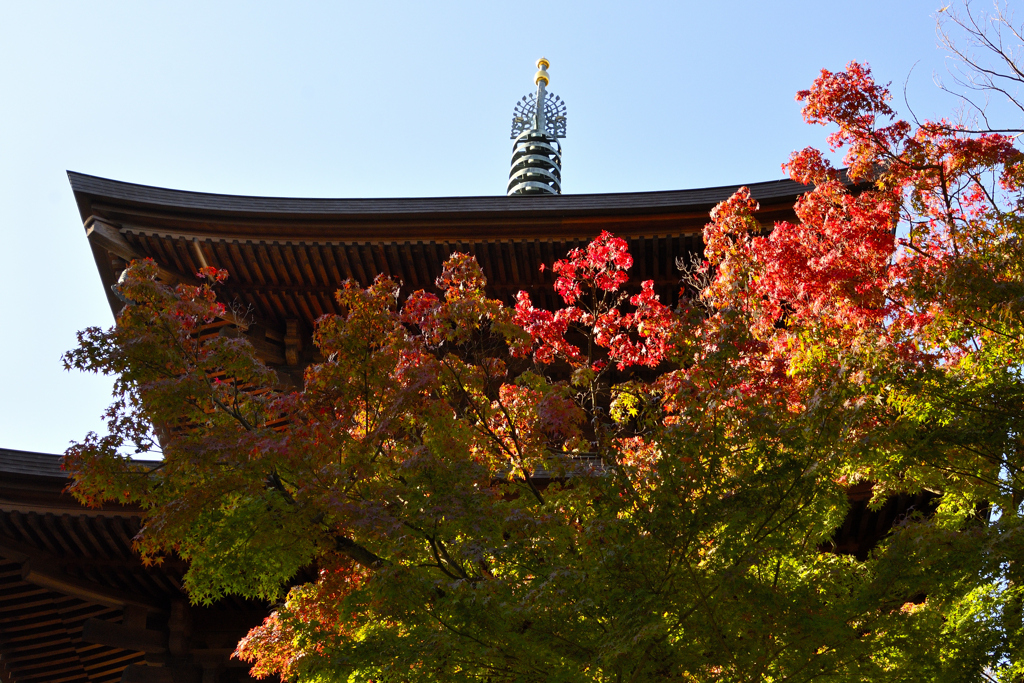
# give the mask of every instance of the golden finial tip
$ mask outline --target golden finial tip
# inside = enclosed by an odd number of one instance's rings
[[[549,61],[543,57],[538,60],[536,64],[539,69],[535,76],[535,84],[539,84],[543,79],[545,86],[549,84],[550,80],[549,76],[546,70],[550,65]]]

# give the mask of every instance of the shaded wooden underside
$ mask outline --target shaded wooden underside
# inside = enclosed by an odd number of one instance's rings
[[[126,665],[144,660],[144,654],[82,641],[83,624],[90,619],[98,619],[114,624],[121,624],[121,611],[111,607],[91,603],[32,584],[22,579],[22,565],[0,557],[0,664],[8,680],[18,683],[113,683],[120,680]]]
[[[521,289],[529,292],[537,305],[555,309],[561,301],[554,298],[551,264],[572,249],[586,246],[587,238],[535,240],[391,242],[351,244],[279,243],[216,240],[192,241],[180,236],[162,236],[137,230],[124,230],[125,239],[138,253],[148,256],[177,273],[193,273],[202,267],[197,251],[202,253],[203,263],[227,270],[231,277],[221,289],[227,299],[282,328],[287,319],[298,319],[308,326],[319,316],[339,311],[333,295],[345,280],[354,280],[366,285],[382,274],[402,282],[404,294],[419,289],[432,290],[445,260],[455,251],[473,255],[483,268],[490,295],[510,303]],[[703,245],[698,234],[628,238],[634,260],[634,281],[653,280],[662,300],[675,304],[680,286],[680,273],[675,264],[676,257],[702,253]]]
[[[4,683],[71,683],[129,681],[141,683],[174,683],[180,682],[233,683],[249,680],[245,665],[229,658],[238,639],[267,615],[267,607],[238,599],[226,599],[207,609],[189,605],[181,586],[185,563],[171,557],[158,566],[145,567],[132,549],[132,539],[142,527],[138,509],[113,505],[95,509],[83,508],[63,491],[68,481],[58,467],[59,456],[0,449],[0,680]]]

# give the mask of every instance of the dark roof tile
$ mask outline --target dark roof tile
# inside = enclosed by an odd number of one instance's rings
[[[68,475],[61,469],[60,463],[61,455],[0,448],[0,473],[31,475],[65,479]]]
[[[485,214],[501,213],[572,214],[596,212],[638,212],[679,208],[709,207],[731,196],[741,185],[666,191],[622,193],[521,196],[481,196],[413,198],[288,198],[228,195],[167,189],[112,180],[68,171],[69,180],[76,195],[86,195],[95,200],[103,198],[120,202],[157,206],[191,212],[270,215],[371,216],[394,215]],[[788,179],[747,184],[756,199],[763,202],[790,199],[810,188]]]

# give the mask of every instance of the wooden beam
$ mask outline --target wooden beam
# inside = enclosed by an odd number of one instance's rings
[[[168,620],[168,648],[171,655],[175,657],[185,656],[188,651],[188,646],[192,630],[191,613],[186,603],[182,600],[176,600],[172,602],[170,616]]]
[[[96,218],[92,218],[85,223],[86,234],[90,242],[97,244],[110,253],[118,256],[127,261],[138,259],[140,255],[127,241],[117,228]]]
[[[87,236],[91,243],[127,261],[139,260],[148,257],[139,252],[127,241],[118,228],[94,216],[85,222]],[[188,275],[175,272],[157,264],[158,276],[160,280],[168,284],[175,285],[181,283],[197,285],[200,280]],[[232,323],[244,331],[248,330],[249,323],[229,308],[220,318]],[[204,268],[207,265],[197,242],[193,240],[192,244]]]
[[[134,630],[145,630],[148,611],[147,609],[136,605],[126,605],[123,611],[123,616],[122,623],[124,627]]]
[[[21,544],[13,543],[4,538],[0,538],[0,556],[19,564],[23,564],[29,559],[30,555],[23,550],[25,549],[17,547]]]
[[[288,319],[286,322],[286,333],[284,338],[285,346],[285,354],[286,364],[290,366],[298,365],[299,361],[299,354],[302,348],[302,340],[299,329],[299,321],[296,319]]]
[[[161,654],[167,652],[167,635],[163,632],[136,628],[99,619],[92,618],[84,621],[81,638],[84,642],[93,643],[123,650],[128,650],[153,654]]]
[[[253,334],[246,333],[246,337],[252,345],[261,359],[269,365],[282,365],[286,364],[286,357],[281,346],[270,341],[265,337],[261,339],[259,333]]]
[[[117,590],[88,581],[72,577],[48,568],[59,566],[60,560],[4,536],[0,536],[0,555],[21,564],[21,576],[23,580],[34,585],[100,605],[121,609],[131,606],[137,607],[160,614],[166,614],[166,608],[144,597],[135,595],[126,591]]]
[[[136,664],[132,664],[125,668],[120,683],[200,683],[204,680],[201,672],[198,667],[187,665],[174,665],[167,667],[156,667]]]
[[[38,569],[32,559],[23,563],[22,576],[24,581],[59,593],[104,606],[122,609],[133,606],[159,613],[167,612],[162,607],[146,599],[83,580]]]
[[[121,683],[176,683],[175,679],[170,669],[162,667],[153,667],[135,664],[131,664],[125,668],[121,678]]]
[[[146,258],[146,256],[135,250],[116,227],[97,218],[93,217],[86,221],[86,234],[90,242],[127,261],[131,261]],[[173,285],[183,283],[195,284],[197,279],[171,271],[157,264],[158,276],[161,281]]]

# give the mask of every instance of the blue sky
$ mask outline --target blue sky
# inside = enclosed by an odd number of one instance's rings
[[[57,452],[101,424],[99,417],[109,398],[110,380],[63,372],[59,359],[81,327],[113,323],[67,182],[66,169],[122,180],[181,189],[256,195],[339,197],[489,195],[504,193],[511,147],[508,134],[513,104],[532,88],[535,59],[550,59],[551,89],[568,104],[568,136],[564,142],[564,192],[577,193],[678,189],[760,181],[781,177],[780,165],[793,150],[822,143],[825,130],[803,124],[793,93],[808,86],[821,68],[840,69],[850,60],[868,61],[880,81],[893,81],[901,111],[904,83],[913,109],[922,117],[946,116],[956,104],[931,83],[945,68],[934,30],[939,0],[723,2],[352,2],[33,2],[0,3],[0,214],[2,218],[0,333],[0,447]]]

